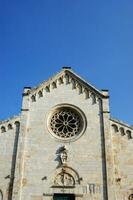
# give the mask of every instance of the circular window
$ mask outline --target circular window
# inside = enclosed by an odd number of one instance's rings
[[[78,109],[74,107],[66,105],[62,105],[64,106],[56,107],[51,113],[48,119],[48,127],[50,131],[56,138],[65,140],[69,140],[75,138],[80,135],[85,127],[85,118],[82,112]]]

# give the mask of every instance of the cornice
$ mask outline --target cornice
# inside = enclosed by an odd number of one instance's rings
[[[37,101],[38,97],[41,97],[45,95],[45,93],[49,93],[54,89],[60,87],[60,85],[64,84],[66,85],[71,84],[73,90],[75,88],[78,93],[79,94],[83,94],[86,100],[87,99],[91,97],[94,99],[94,102],[100,99],[107,98],[109,98],[109,96],[102,91],[100,91],[83,79],[75,73],[70,69],[63,68],[60,72],[53,76],[49,79],[46,81],[45,81],[36,87],[27,89],[25,93],[23,93],[23,96],[29,95],[31,97],[32,101]]]

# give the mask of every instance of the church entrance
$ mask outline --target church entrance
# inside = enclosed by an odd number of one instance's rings
[[[75,200],[75,195],[73,194],[55,194],[54,193],[53,200]]]

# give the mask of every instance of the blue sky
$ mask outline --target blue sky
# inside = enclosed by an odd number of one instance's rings
[[[60,70],[64,66],[71,66],[74,71],[99,89],[109,89],[110,93],[110,97],[111,115],[116,118],[120,119],[132,125],[133,123],[133,1],[131,0],[82,0],[25,0],[5,0],[0,2],[0,90],[0,120],[5,119],[20,112],[22,97],[22,91],[24,86],[35,86],[44,80],[46,80],[52,75]]]

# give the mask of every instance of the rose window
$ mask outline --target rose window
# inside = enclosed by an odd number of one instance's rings
[[[86,121],[84,115],[78,108],[73,106],[64,105],[62,106],[58,106],[53,109],[50,113],[49,117],[48,118],[48,128],[52,135],[59,139],[61,139],[65,141],[76,138],[82,134],[85,128]]]
[[[63,111],[58,111],[52,116],[51,121],[51,125],[50,123],[52,131],[58,136],[63,138],[67,138],[75,136],[79,132],[80,128],[80,120],[79,116],[75,113],[71,111],[67,110],[61,110]]]

